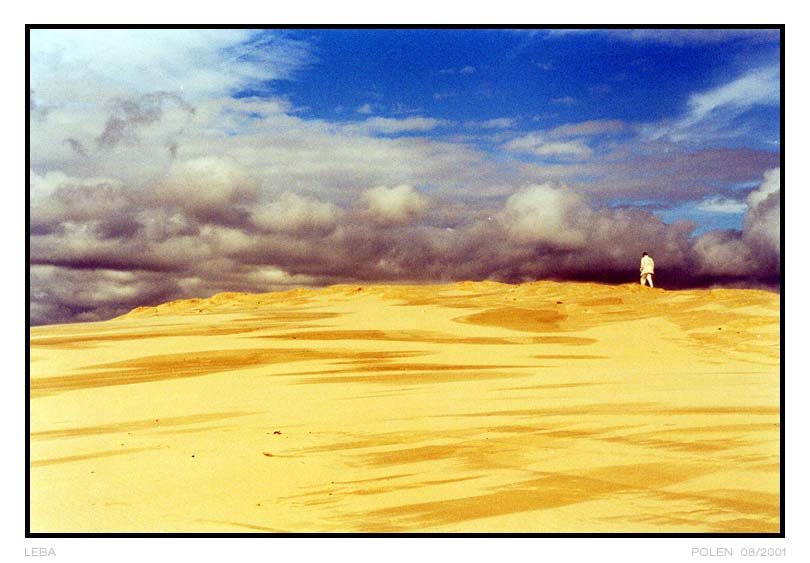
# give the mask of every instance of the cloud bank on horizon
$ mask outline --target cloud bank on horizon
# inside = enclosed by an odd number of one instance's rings
[[[262,292],[339,283],[414,283],[488,279],[511,282],[541,279],[635,282],[640,253],[646,250],[655,257],[660,287],[729,286],[779,288],[781,267],[780,36],[773,30],[163,30],[36,30],[30,30],[30,313],[33,324],[107,319],[138,306],[226,291]]]

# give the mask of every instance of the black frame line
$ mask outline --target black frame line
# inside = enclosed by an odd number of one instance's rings
[[[561,533],[357,533],[224,533],[59,533],[31,532],[30,523],[30,304],[30,233],[30,188],[26,193],[26,320],[27,332],[26,361],[25,450],[26,458],[25,487],[25,538],[283,538],[329,538],[333,537],[404,538],[469,538],[473,537],[522,538],[568,538],[572,539],[593,538],[696,538],[700,539],[723,538],[755,539],[764,538],[785,538],[785,349],[785,277],[784,264],[785,242],[785,201],[784,190],[785,148],[785,24],[684,24],[680,25],[630,24],[587,25],[577,24],[528,25],[524,24],[507,25],[467,24],[440,25],[432,24],[361,24],[319,24],[309,25],[296,23],[287,25],[235,24],[167,24],[145,25],[119,24],[25,24],[26,66],[26,141],[26,185],[30,185],[30,32],[34,29],[771,29],[780,31],[780,221],[780,279],[780,525],[780,531],[776,533]]]

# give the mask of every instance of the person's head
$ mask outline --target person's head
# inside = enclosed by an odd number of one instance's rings
[[[648,256],[648,253],[647,252],[643,252],[642,255],[642,257],[647,256]]]

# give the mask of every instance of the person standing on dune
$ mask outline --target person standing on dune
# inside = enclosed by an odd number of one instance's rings
[[[643,286],[645,282],[649,283],[649,287],[654,287],[653,283],[654,267],[654,262],[652,258],[645,251],[642,255],[640,269],[640,282]]]

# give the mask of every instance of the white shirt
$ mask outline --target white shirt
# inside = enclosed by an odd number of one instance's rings
[[[641,262],[640,271],[641,269],[641,275],[650,274],[654,274],[654,262],[652,258],[648,255],[642,257]]]

